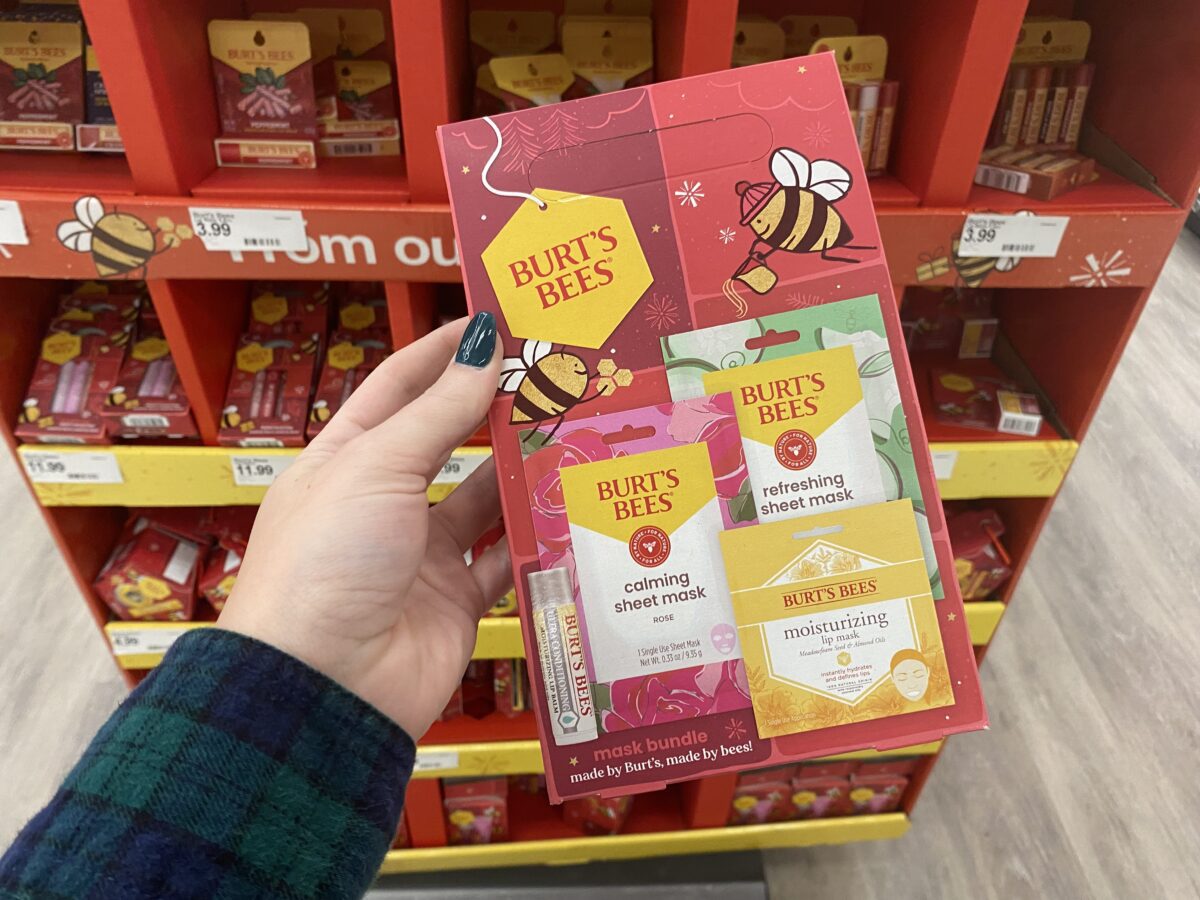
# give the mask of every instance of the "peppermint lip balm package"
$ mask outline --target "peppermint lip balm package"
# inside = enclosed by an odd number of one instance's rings
[[[987,720],[958,584],[949,539],[862,157],[834,55],[821,53],[539,105],[527,99],[495,114],[445,125],[438,132],[469,309],[494,313],[505,361],[488,421],[549,796],[552,802],[586,796],[618,797],[678,782],[860,750],[903,748],[984,727]],[[730,594],[730,565],[786,564],[750,535],[805,533],[826,518],[847,531],[848,556],[814,550],[813,562],[845,567],[864,608],[822,622],[812,617],[778,627],[815,630],[843,645],[834,653],[807,633],[785,645],[810,651],[797,695],[760,676],[761,642],[744,620],[746,594]],[[510,76],[543,99],[564,96],[559,55],[555,72],[523,60]],[[761,714],[764,702],[810,708],[808,687],[827,692],[816,717]],[[870,596],[864,582],[887,570],[914,582],[898,594],[881,579]],[[874,541],[880,522],[905,543],[903,550]],[[928,672],[926,693],[904,697]],[[523,53],[553,53],[553,38]],[[917,634],[903,636],[903,604]],[[812,588],[843,590],[834,576]],[[721,543],[746,534],[733,555]],[[801,614],[787,606],[779,621]]]
[[[661,338],[662,353],[672,397],[679,400],[717,390],[730,390],[745,400],[738,409],[761,522],[902,498],[910,499],[934,599],[945,596],[905,409],[878,295],[865,295]],[[845,426],[831,434],[825,432],[821,417],[808,411],[807,402],[821,410],[821,393],[808,375],[834,352],[853,367],[852,373],[836,368],[843,385],[854,379],[858,389],[843,388],[863,400],[844,417]],[[837,444],[835,465],[849,469],[841,479],[828,479],[829,456],[814,452],[823,441]],[[817,436],[812,453],[808,453],[808,440],[788,433],[798,431]],[[799,404],[782,394],[805,393]],[[846,480],[858,477],[857,490]]]

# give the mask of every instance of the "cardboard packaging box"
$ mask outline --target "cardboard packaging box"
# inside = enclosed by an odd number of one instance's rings
[[[121,619],[138,621],[186,621],[192,618],[199,570],[205,549],[204,544],[181,535],[145,518],[139,517],[132,520],[124,538],[102,569],[94,584],[97,593]]]
[[[870,747],[895,748],[981,728],[986,719],[942,511],[862,160],[834,57],[817,55],[594,96],[442,127],[439,133],[470,310],[495,313],[505,358],[504,375],[489,421],[550,801],[592,795],[617,797],[715,773],[767,767]],[[885,499],[907,503],[904,530],[927,535],[932,632],[894,663],[874,660],[871,667],[936,675],[938,706],[907,711],[903,699],[888,713],[861,722],[830,715],[823,726],[768,738],[759,734],[751,699],[768,686],[751,675],[729,621],[713,614],[710,632],[668,639],[664,591],[676,602],[716,606],[721,594],[695,595],[687,566],[671,566],[670,555],[685,544],[639,528],[630,533],[589,517],[586,489],[660,516],[674,458],[636,470],[643,429],[668,428],[667,455],[713,442],[703,435],[742,424],[696,394],[677,394],[692,349],[716,371],[757,363],[773,346],[771,317],[812,308],[824,318],[788,341],[819,342],[811,350],[850,346],[861,389],[825,392],[831,403],[886,408],[888,429],[905,434],[912,477],[884,474]],[[731,482],[738,461],[708,454],[709,478],[681,480],[718,504],[725,529],[756,517],[752,493]],[[650,564],[639,578],[618,578],[613,568],[575,566],[577,540]],[[614,682],[614,658],[597,647],[619,646],[621,616],[646,616],[649,631],[629,629],[649,656],[644,671],[624,652]],[[800,478],[812,446],[848,446],[787,433],[776,436]],[[604,611],[604,635],[594,643],[595,583],[627,603]],[[721,358],[711,363],[705,328],[740,328],[740,344],[723,331]],[[806,399],[792,385],[789,397],[774,399],[787,416],[803,417]],[[610,477],[590,480],[561,474],[599,464],[614,467]],[[818,123],[829,141],[815,154],[804,139]],[[655,418],[646,411],[664,405],[680,407],[678,417]],[[666,518],[652,526],[670,538],[680,524]],[[741,441],[718,441],[732,455],[746,452]],[[813,549],[824,567],[839,554]],[[817,394],[821,372],[806,372]],[[937,665],[920,661],[925,647]]]

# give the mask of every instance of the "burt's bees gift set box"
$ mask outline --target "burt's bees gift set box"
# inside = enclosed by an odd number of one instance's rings
[[[610,93],[449,126],[439,131],[470,309],[495,313],[506,359],[489,419],[529,666],[530,698],[541,731],[548,792],[553,802],[594,794],[615,798],[710,774],[792,764],[803,759],[867,748],[898,748],[985,726],[986,715],[904,340],[838,67],[831,53]]]

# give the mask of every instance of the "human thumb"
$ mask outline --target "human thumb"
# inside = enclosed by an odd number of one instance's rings
[[[401,463],[409,471],[423,474],[430,480],[449,454],[476,430],[484,417],[497,389],[500,370],[500,355],[497,351],[497,333],[495,316],[489,312],[479,312],[474,315],[464,332],[454,358],[430,388],[372,431],[371,441],[384,456],[383,462],[392,468]]]

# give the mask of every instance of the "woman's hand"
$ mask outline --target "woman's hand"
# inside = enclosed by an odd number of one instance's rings
[[[499,369],[494,316],[483,314],[447,325],[392,355],[368,377],[319,435],[271,487],[259,511],[238,580],[217,625],[274,645],[327,675],[389,715],[416,741],[436,719],[460,681],[474,645],[478,619],[511,585],[507,548],[503,540],[468,567],[462,555],[500,515],[496,476],[491,461],[480,467],[445,500],[431,509],[425,491],[454,449],[477,429],[496,391]]]

